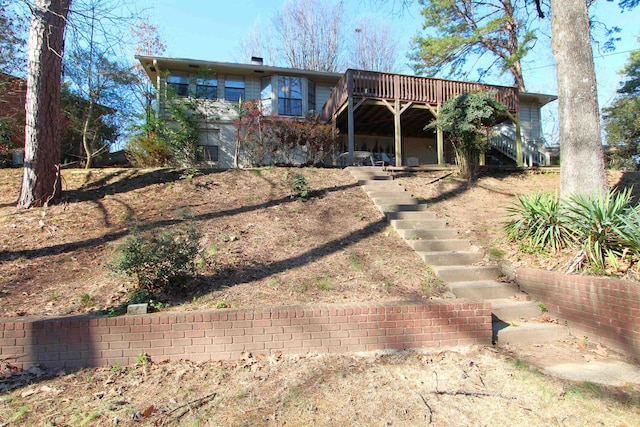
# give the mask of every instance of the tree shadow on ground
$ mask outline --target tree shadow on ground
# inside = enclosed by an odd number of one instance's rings
[[[640,182],[640,172],[623,172],[618,182],[612,186],[618,191],[630,189],[632,197],[631,201],[633,205],[640,205],[640,185],[638,185]]]
[[[218,271],[212,275],[198,277],[189,290],[196,291],[201,295],[218,290],[224,287],[230,287],[266,278],[288,270],[295,269],[311,263],[320,258],[342,251],[358,242],[385,230],[389,226],[385,218],[370,223],[357,231],[348,234],[289,258],[268,263],[258,263],[229,267]],[[183,295],[172,298],[172,302],[179,304],[191,301],[194,296],[194,292],[184,292]]]
[[[165,184],[189,178],[189,173],[184,170],[174,169],[155,169],[151,170],[137,169],[120,169],[109,171],[102,177],[93,182],[89,182],[92,175],[98,173],[94,171],[88,171],[83,184],[81,188],[77,190],[70,190],[63,193],[62,199],[71,203],[87,201],[93,201],[104,198],[107,195],[113,195],[138,190],[152,185],[161,184]],[[210,175],[223,172],[220,170],[214,170],[198,171],[198,175]],[[117,181],[109,182],[115,179]]]
[[[46,256],[72,252],[93,246],[97,246],[120,239],[130,233],[131,229],[122,229],[97,237],[69,243],[65,243],[34,249],[20,250],[16,251],[6,250],[0,251],[0,261],[10,261],[18,258],[33,259]],[[137,228],[142,232],[182,224],[188,224],[200,221],[204,221],[238,214],[260,210],[295,202],[296,200],[288,195],[277,199],[273,199],[262,203],[214,212],[210,212],[185,218],[175,218],[156,221],[147,224],[141,225]],[[357,183],[333,187],[326,187],[322,189],[309,191],[308,198],[321,198],[330,193],[343,191],[350,188],[357,187]]]

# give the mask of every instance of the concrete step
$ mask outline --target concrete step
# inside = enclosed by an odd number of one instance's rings
[[[417,252],[453,251],[463,251],[461,252],[469,251],[471,248],[469,241],[460,239],[448,239],[446,240],[407,240],[408,244]]]
[[[458,231],[455,229],[444,228],[442,229],[423,230],[403,229],[396,229],[397,233],[407,241],[433,240],[438,239],[450,239],[454,238],[458,236]]]
[[[400,184],[395,181],[390,179],[382,180],[374,179],[371,177],[364,179],[358,179],[358,184],[365,187],[373,186],[376,187],[398,187],[402,188]]]
[[[566,326],[552,323],[526,322],[514,322],[510,323],[495,321],[493,324],[493,341],[502,345],[510,344],[512,345],[541,342],[544,343],[552,341],[558,341],[570,337],[569,330]]]
[[[515,284],[511,283],[498,282],[494,280],[498,275],[488,278],[480,278],[464,281],[449,282],[450,291],[459,298],[484,299],[510,298],[519,293],[519,289]]]
[[[460,265],[465,266],[474,264],[480,262],[484,257],[484,253],[476,251],[459,252],[451,251],[440,251],[436,252],[417,252],[426,264],[433,266],[455,266]]]
[[[395,219],[389,221],[392,226],[397,229],[440,229],[446,227],[446,220],[441,219],[425,220],[407,220],[401,219],[395,220]]]
[[[492,313],[498,319],[506,322],[511,321],[517,321],[521,319],[529,319],[541,316],[542,312],[538,304],[532,301],[525,301],[515,300],[510,298],[491,299]]]
[[[365,172],[372,171],[370,172],[386,173],[383,169],[382,167],[378,166],[379,167],[368,165],[366,166],[348,166],[344,169],[351,173]]]
[[[474,281],[487,281],[494,280],[498,277],[500,270],[497,266],[434,266],[433,269],[436,275],[445,282],[450,283]]]
[[[415,220],[436,219],[436,213],[429,211],[403,211],[401,212],[387,212],[386,216],[388,220],[401,220],[399,219],[405,220],[409,219],[410,220]]]
[[[393,204],[389,205],[381,205],[377,207],[384,213],[391,212],[412,212],[425,211],[429,209],[429,206],[425,204]]]
[[[374,186],[380,183],[388,183],[389,181],[393,181],[393,177],[389,175],[375,174],[351,174],[355,179],[359,181],[372,181]]]
[[[396,198],[401,197],[414,199],[410,193],[406,192],[402,189],[394,190],[389,190],[381,189],[374,191],[368,192],[367,194],[371,199],[386,198]]]
[[[419,204],[419,200],[408,195],[410,193],[403,193],[407,196],[403,196],[401,192],[399,195],[394,197],[388,196],[390,197],[373,197],[372,200],[376,206],[394,204]]]

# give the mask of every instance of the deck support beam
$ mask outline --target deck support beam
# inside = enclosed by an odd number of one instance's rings
[[[347,125],[348,131],[348,157],[347,159],[348,165],[353,165],[354,163],[355,139],[354,118],[354,103],[353,96],[349,95],[348,98],[348,121]]]
[[[397,167],[402,166],[402,140],[401,121],[400,100],[396,98],[394,105],[394,129],[395,151],[395,162]]]
[[[395,158],[396,162],[395,166],[399,167],[402,166],[402,140],[401,117],[402,114],[413,105],[413,102],[408,102],[403,106],[398,98],[396,99],[392,107],[386,100],[382,99],[383,103],[394,116],[394,131],[395,153]]]

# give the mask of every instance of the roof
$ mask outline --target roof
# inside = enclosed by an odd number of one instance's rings
[[[536,101],[542,106],[543,106],[558,99],[557,95],[544,94],[528,92],[520,91],[518,95],[520,102],[523,103],[531,104]]]
[[[343,73],[338,73],[268,66],[256,63],[248,64],[208,61],[184,58],[159,57],[155,56],[136,55],[135,58],[138,59],[153,82],[156,82],[158,74],[164,71],[171,70],[184,71],[205,70],[209,70],[231,74],[240,74],[244,75],[255,74],[284,74],[289,75],[293,74],[299,76],[308,77],[318,81],[337,82],[342,77]]]
[[[237,63],[209,61],[185,58],[177,58],[156,56],[136,55],[135,58],[139,60],[151,80],[155,85],[159,73],[170,70],[181,71],[209,70],[220,73],[245,75],[260,74],[270,75],[274,74],[302,76],[311,78],[319,82],[337,83],[345,73],[328,72],[269,66],[258,63]],[[520,101],[529,104],[536,102],[543,106],[558,99],[556,95],[544,94],[519,91],[518,96]]]

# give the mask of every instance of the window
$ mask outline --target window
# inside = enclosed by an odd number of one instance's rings
[[[302,116],[302,85],[301,78],[286,76],[278,76],[278,115],[297,116]]]
[[[196,153],[196,161],[218,162],[218,145],[210,145],[206,146],[202,145],[203,146],[198,146]]]
[[[239,102],[240,98],[245,99],[245,86],[244,77],[240,76],[233,76],[229,75],[225,77],[225,99],[228,101]]]
[[[213,76],[196,78],[196,97],[202,99],[217,99],[218,95],[218,83],[217,76]]]
[[[317,112],[316,107],[316,85],[314,81],[310,80],[308,80],[308,110],[311,111]]]
[[[200,133],[200,139],[196,151],[196,161],[213,162],[217,162],[219,159],[219,151],[220,129],[209,129]]]
[[[166,79],[167,86],[170,94],[182,97],[187,97],[189,94],[189,78],[187,73],[173,73],[168,75]]]
[[[272,80],[271,75],[267,77],[263,77],[261,81],[261,98],[262,110],[264,115],[271,115],[272,111]]]

